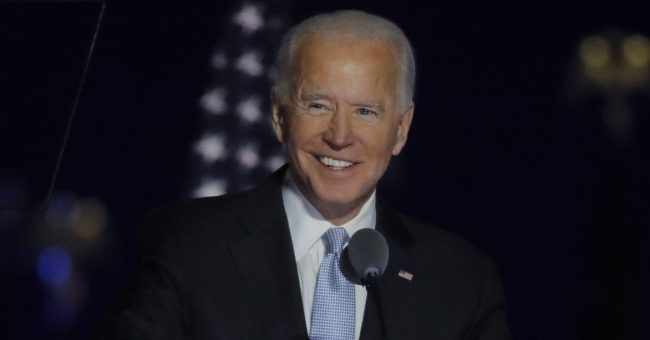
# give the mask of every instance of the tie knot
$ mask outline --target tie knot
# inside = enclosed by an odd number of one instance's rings
[[[342,227],[334,227],[336,228],[331,228],[325,233],[326,253],[340,254],[344,244],[348,241],[348,236],[346,230]]]

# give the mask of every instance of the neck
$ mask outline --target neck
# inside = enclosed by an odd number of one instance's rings
[[[339,226],[348,222],[355,218],[360,212],[365,203],[366,203],[372,194],[372,191],[351,203],[341,204],[321,201],[311,192],[297,185],[298,188],[302,194],[314,207],[322,216],[326,220],[334,225]]]
[[[362,204],[357,206],[351,207],[333,207],[324,205],[320,206],[316,204],[311,199],[310,202],[326,220],[336,226],[342,225],[348,222],[354,218],[358,215],[361,209]]]

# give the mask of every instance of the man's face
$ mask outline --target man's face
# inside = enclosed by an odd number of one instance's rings
[[[396,58],[385,43],[370,41],[340,40],[313,37],[305,39],[298,49],[293,72],[294,88],[289,97],[275,103],[273,109],[273,125],[278,139],[287,146],[291,174],[301,191],[326,219],[335,224],[342,224],[353,218],[373,191],[386,169],[392,156],[399,154],[405,143],[412,116],[412,105],[405,109],[397,96],[398,72]]]

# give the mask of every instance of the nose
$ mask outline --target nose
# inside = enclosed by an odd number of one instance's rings
[[[328,128],[324,134],[323,137],[326,143],[335,150],[339,150],[344,148],[351,144],[353,138],[351,116],[340,110],[336,110],[331,117]]]

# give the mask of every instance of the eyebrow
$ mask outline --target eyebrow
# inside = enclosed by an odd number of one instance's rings
[[[384,103],[379,100],[371,100],[366,102],[360,102],[351,104],[352,106],[359,107],[365,107],[380,111],[385,111]],[[308,93],[303,93],[298,100],[303,101],[307,101],[323,99],[329,99],[328,96],[320,92],[312,92]]]
[[[305,93],[301,95],[299,99],[304,101],[321,99],[326,98],[327,98],[327,96],[319,92],[314,92],[310,93]]]

